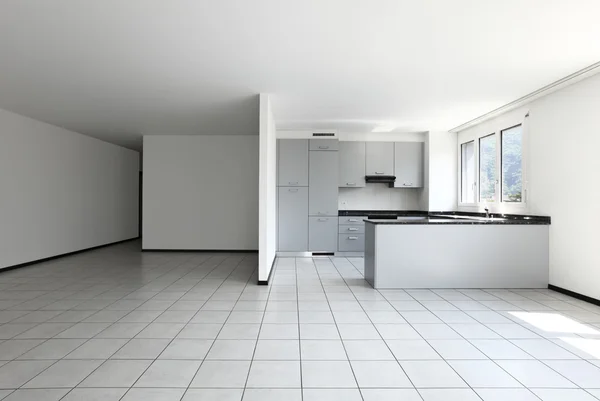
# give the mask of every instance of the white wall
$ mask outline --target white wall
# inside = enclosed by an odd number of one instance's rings
[[[456,170],[457,158],[457,138],[456,134],[445,132],[428,132],[426,160],[427,160],[427,172],[428,178],[426,181],[428,185],[427,202],[429,211],[449,211],[457,209],[457,174]]]
[[[143,210],[143,233],[142,240],[144,249],[234,250],[258,250],[259,156],[259,137],[255,135],[216,135],[212,136],[154,135],[144,137]]]
[[[523,107],[477,125],[459,133],[459,139],[496,129],[506,128],[524,119],[525,114],[529,112],[524,131],[524,152],[527,187],[525,213],[548,215],[553,219],[550,228],[550,283],[600,300],[600,253],[598,247],[600,216],[596,209],[600,194],[597,175],[600,171],[600,158],[598,154],[600,147],[600,75],[595,75],[537,100]]]
[[[267,281],[276,255],[277,241],[277,173],[276,128],[268,95],[260,93],[259,129],[260,145],[259,194],[259,259],[258,280]]]
[[[138,202],[139,156],[137,152],[15,114],[0,109],[0,268],[33,261],[123,240],[138,237]]]

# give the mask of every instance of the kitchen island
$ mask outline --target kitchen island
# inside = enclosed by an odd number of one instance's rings
[[[452,214],[430,214],[423,216],[405,216],[394,219],[365,219],[365,279],[377,289],[421,288],[547,288],[549,277],[549,218],[541,216],[496,215],[488,218],[482,215]]]

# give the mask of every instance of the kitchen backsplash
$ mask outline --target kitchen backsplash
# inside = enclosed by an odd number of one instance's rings
[[[339,188],[338,204],[339,210],[418,210],[420,206],[419,202],[422,189],[412,189],[390,188],[383,184],[368,184],[362,188]]]

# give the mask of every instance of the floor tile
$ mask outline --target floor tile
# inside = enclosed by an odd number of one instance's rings
[[[439,323],[443,323],[436,315],[431,312],[427,311],[407,311],[405,312],[401,312],[402,317],[411,324],[420,324]]]
[[[75,388],[68,393],[61,401],[119,401],[124,394],[128,390],[125,388]]]
[[[184,389],[176,389],[154,388],[131,388],[120,401],[179,401],[182,397],[185,391]]]
[[[301,354],[302,360],[347,360],[348,358],[345,350],[342,341],[338,340],[301,340]]]
[[[495,362],[502,367],[506,371],[517,380],[525,386],[531,388],[572,388],[577,386],[539,361],[529,360],[500,360]]]
[[[566,401],[564,400],[573,401],[597,401],[597,399],[588,393],[583,390],[579,389],[531,389],[542,401]]]
[[[84,339],[50,339],[41,344],[20,356],[19,359],[61,359],[87,341]]]
[[[102,364],[102,361],[74,360],[60,360],[24,385],[25,388],[71,388],[76,386],[91,373]]]
[[[386,344],[383,340],[344,340],[343,343],[350,360],[368,360],[372,361],[379,360],[395,360],[394,356]]]
[[[171,339],[176,337],[185,326],[183,323],[150,323],[147,327],[142,330],[135,338],[148,338],[155,339],[162,338]]]
[[[345,361],[302,361],[302,385],[306,388],[353,388],[358,386],[351,368],[349,362]]]
[[[200,366],[201,361],[166,360],[156,360],[152,364],[138,380],[135,384],[135,387],[148,387],[187,388]]]
[[[138,339],[136,338],[129,341],[112,356],[112,359],[156,359],[167,346],[171,340],[165,339]]]
[[[352,361],[351,363],[357,381],[360,388],[412,388],[412,384],[408,379],[406,375],[400,366],[396,361]]]
[[[0,389],[8,389],[21,387],[24,384],[53,364],[56,361],[12,361],[0,367]]]
[[[229,340],[242,339],[256,340],[258,337],[260,328],[261,328],[259,324],[240,324],[226,323],[222,328],[217,338],[220,339],[225,339]]]
[[[426,340],[447,339],[463,339],[460,335],[445,324],[412,324],[413,328]]]
[[[72,352],[65,356],[65,359],[100,359],[104,360],[109,358],[129,341],[126,339],[91,339],[83,344]]]
[[[202,323],[198,324],[188,324],[181,330],[177,336],[177,338],[192,339],[215,339],[218,335],[220,331],[223,326],[222,324],[206,323]]]
[[[147,323],[124,323],[118,322],[111,325],[97,335],[96,334],[96,338],[110,338],[129,339],[133,338],[147,326]]]
[[[301,384],[300,371],[300,361],[253,361],[248,378],[247,387],[250,388],[299,388]]]
[[[174,339],[160,355],[158,359],[179,359],[200,360],[205,358],[208,351],[213,344],[213,340],[187,339]]]
[[[416,388],[460,388],[469,386],[455,372],[445,361],[401,361],[400,363],[410,380]]]
[[[302,401],[302,389],[255,389],[249,388],[245,390],[244,395],[242,401],[279,401],[283,400],[290,401]]]
[[[16,336],[17,339],[49,339],[64,331],[74,325],[71,323],[42,323]]]
[[[244,390],[242,389],[191,389],[190,387],[187,391],[181,401],[241,401]]]
[[[337,326],[334,324],[300,324],[300,338],[304,340],[305,339],[322,340],[329,339],[333,340],[340,339],[340,335]],[[265,328],[265,325],[261,326]]]
[[[396,339],[401,340],[418,339],[422,339],[422,337],[411,325],[407,324],[375,324],[376,329],[381,336],[385,340],[394,340]]]
[[[211,388],[244,388],[246,383],[251,361],[204,361],[190,385],[190,387]]]
[[[441,359],[440,355],[429,344],[429,343],[423,340],[387,340],[386,342],[397,360],[432,360]]]
[[[205,359],[214,360],[252,360],[256,344],[256,340],[216,340]]]
[[[38,340],[8,340],[0,343],[0,360],[11,360],[16,358],[30,350],[41,344],[44,340],[36,339]]]
[[[482,324],[468,324],[457,323],[448,325],[463,337],[467,339],[501,339],[501,336]]]
[[[457,360],[448,362],[453,369],[473,388],[516,388],[523,386],[492,361],[473,361]]]
[[[467,340],[429,340],[429,345],[434,348],[437,353],[439,353],[442,358],[449,360],[457,359],[462,360],[469,360],[486,359],[488,358]]]
[[[539,401],[539,398],[534,395],[529,389],[476,389],[477,394],[485,401],[504,401],[508,400],[513,401]]]
[[[306,389],[306,387],[303,391],[303,401],[321,401],[325,400],[330,401],[363,401],[361,394],[358,389]],[[363,394],[364,396],[364,389]]]
[[[527,339],[540,338],[540,336],[532,331],[518,324],[510,323],[512,324],[486,324],[486,326],[503,337],[507,339]]]
[[[423,401],[417,390],[413,389],[370,389],[361,389],[361,391],[364,401],[397,401],[401,400],[404,401]]]
[[[76,339],[74,338],[85,339],[91,338],[98,334],[107,328],[111,323],[78,323],[73,326],[55,336],[55,338]]]
[[[63,399],[62,397],[70,390],[66,389],[47,389],[21,389],[17,390],[5,398],[2,398],[2,400],[7,401],[57,401]]]
[[[150,365],[153,362],[149,360],[109,360],[105,362],[82,382],[79,387],[113,388],[120,387],[131,387],[136,381]]]
[[[585,388],[600,388],[600,368],[586,361],[580,360],[545,360],[544,363],[563,376],[580,387]]]
[[[256,349],[254,355],[254,360],[300,360],[300,345],[298,340],[259,340],[256,345]]]
[[[507,340],[496,339],[494,340],[470,340],[470,342],[488,357],[495,360],[504,359],[510,359],[514,360],[521,359],[534,359],[533,357],[518,347]]]
[[[525,351],[537,359],[579,359],[577,356],[571,353],[548,340],[544,339],[528,339],[524,340],[511,340],[512,343]]]
[[[338,324],[338,329],[343,340],[358,340],[363,339],[365,340],[370,339],[372,340],[381,339],[381,337],[375,328],[374,324]]]
[[[282,340],[286,339],[291,340],[300,338],[299,330],[299,326],[296,324],[263,324],[260,326],[260,330],[258,338],[262,340],[276,340],[274,339]]]
[[[477,394],[473,390],[469,389],[419,389],[419,392],[422,397],[424,401],[481,401]]]

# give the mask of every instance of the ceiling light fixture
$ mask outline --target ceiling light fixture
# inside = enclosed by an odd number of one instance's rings
[[[371,131],[374,132],[389,132],[393,131],[396,127],[396,125],[392,124],[384,124],[376,127]]]

